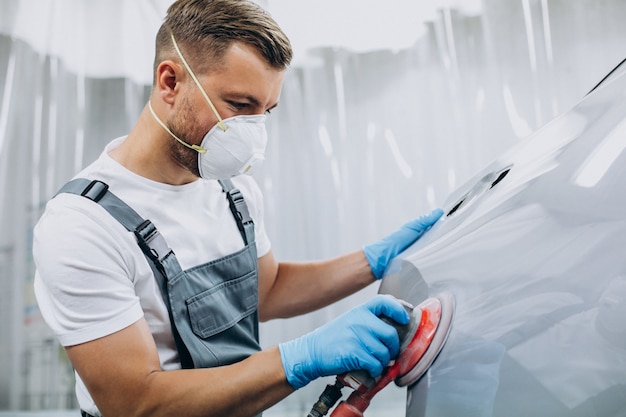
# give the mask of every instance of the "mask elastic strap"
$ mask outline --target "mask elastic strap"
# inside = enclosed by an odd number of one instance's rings
[[[217,124],[224,132],[227,130],[227,126],[223,122],[222,118],[217,111],[212,102],[202,87],[199,81],[191,69],[179,48],[172,32],[170,32],[171,39],[173,43],[173,45],[186,69],[194,81],[213,111],[218,120]]]
[[[196,145],[191,145],[182,140],[175,135],[161,120],[156,114],[153,109],[149,99],[148,106],[150,111],[152,115],[159,124],[173,137],[180,143],[185,146],[202,154],[207,152],[206,148]]]

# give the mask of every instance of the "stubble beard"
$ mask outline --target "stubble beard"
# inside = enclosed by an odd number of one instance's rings
[[[181,111],[171,119],[169,120],[168,127],[177,137],[191,145],[195,144],[200,145],[205,134],[197,129],[194,132],[190,126],[199,126],[198,120],[194,117],[195,112],[189,100],[183,98]],[[174,138],[171,138],[169,147],[170,155],[177,164],[186,169],[196,176],[201,177],[199,170],[199,153],[195,150],[186,147]]]

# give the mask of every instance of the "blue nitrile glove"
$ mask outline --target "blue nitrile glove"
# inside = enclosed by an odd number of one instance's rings
[[[386,316],[403,325],[408,323],[410,318],[402,304],[391,295],[378,295],[365,303],[356,307],[314,331],[296,339],[280,344],[279,348],[282,362],[288,381],[293,388],[299,389],[318,377],[336,375],[355,370],[364,370],[369,372],[372,377],[378,377],[382,372],[384,367],[399,353],[399,337],[396,329],[382,320],[379,316]]]
[[[363,246],[363,250],[366,256],[373,273],[376,279],[381,279],[390,261],[396,256],[422,236],[443,214],[442,209],[438,208],[425,215],[423,215],[405,224],[397,231],[378,241],[368,245]]]

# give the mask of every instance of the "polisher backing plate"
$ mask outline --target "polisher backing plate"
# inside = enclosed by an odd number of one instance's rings
[[[411,385],[419,380],[426,372],[430,367],[440,352],[444,345],[450,332],[455,306],[455,301],[453,295],[448,292],[444,292],[437,295],[426,300],[416,307],[416,309],[437,308],[440,304],[441,313],[435,334],[432,339],[427,349],[415,365],[409,371],[395,379],[396,385],[400,387]],[[438,303],[433,303],[432,298],[438,299]]]

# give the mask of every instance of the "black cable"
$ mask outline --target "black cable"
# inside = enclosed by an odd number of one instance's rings
[[[328,412],[330,408],[332,408],[342,395],[341,390],[344,386],[339,380],[336,380],[334,385],[327,385],[325,389],[320,396],[317,402],[313,406],[307,417],[321,417],[325,416]]]

